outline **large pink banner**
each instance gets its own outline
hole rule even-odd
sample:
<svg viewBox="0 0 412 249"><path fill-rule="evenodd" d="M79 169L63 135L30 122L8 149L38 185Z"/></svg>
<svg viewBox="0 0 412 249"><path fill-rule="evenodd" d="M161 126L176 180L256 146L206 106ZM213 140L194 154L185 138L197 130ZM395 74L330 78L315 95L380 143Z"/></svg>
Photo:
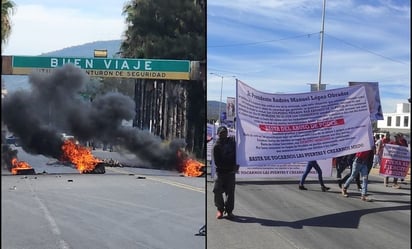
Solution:
<svg viewBox="0 0 412 249"><path fill-rule="evenodd" d="M391 144L384 144L383 152L379 171L380 175L385 176L400 178L405 178L409 169L410 165L410 151L409 147L407 147Z"/></svg>

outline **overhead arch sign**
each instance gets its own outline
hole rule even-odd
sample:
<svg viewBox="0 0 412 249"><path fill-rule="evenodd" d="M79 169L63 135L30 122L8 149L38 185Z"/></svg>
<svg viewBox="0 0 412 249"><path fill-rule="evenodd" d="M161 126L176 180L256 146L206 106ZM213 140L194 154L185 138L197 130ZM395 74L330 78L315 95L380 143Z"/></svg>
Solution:
<svg viewBox="0 0 412 249"><path fill-rule="evenodd" d="M10 68L2 66L2 74L22 75L26 75L33 72L48 73L57 68L70 63L79 68L84 69L87 74L93 77L133 78L148 79L190 80L190 61L186 60L141 59L111 58L93 58L71 57L53 57L31 56L2 56L3 63L10 64Z"/></svg>

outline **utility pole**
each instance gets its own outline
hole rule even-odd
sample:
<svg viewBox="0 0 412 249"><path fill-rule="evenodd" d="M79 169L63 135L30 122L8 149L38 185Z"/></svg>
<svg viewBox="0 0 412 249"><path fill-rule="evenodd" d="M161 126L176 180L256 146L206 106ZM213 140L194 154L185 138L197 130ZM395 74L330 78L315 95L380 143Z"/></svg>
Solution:
<svg viewBox="0 0 412 249"><path fill-rule="evenodd" d="M321 84L322 66L323 48L324 33L324 29L325 13L326 0L323 0L323 5L322 20L321 33L320 31L321 36L320 45L320 55L319 66L318 83L318 90L319 92L321 88Z"/></svg>
<svg viewBox="0 0 412 249"><path fill-rule="evenodd" d="M219 74L215 73L211 72L213 73L210 73L210 74L220 77L221 79L220 95L219 110L218 116L219 124L220 126L222 122L221 117L221 110L222 98L223 84L223 80L225 76ZM227 77L231 77L235 78L237 76L226 76Z"/></svg>

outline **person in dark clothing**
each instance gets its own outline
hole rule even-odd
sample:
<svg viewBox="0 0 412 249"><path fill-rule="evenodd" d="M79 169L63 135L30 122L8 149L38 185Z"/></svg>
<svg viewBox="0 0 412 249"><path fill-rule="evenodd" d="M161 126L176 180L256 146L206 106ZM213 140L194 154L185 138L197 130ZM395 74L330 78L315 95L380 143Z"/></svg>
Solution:
<svg viewBox="0 0 412 249"><path fill-rule="evenodd" d="M317 171L318 177L319 182L321 186L321 190L324 192L330 189L330 188L325 186L323 181L322 172L321 168L320 167L317 162L317 161L313 160L315 161L309 161L306 167L306 169L299 183L299 189L302 190L306 190L308 189L304 187L304 183L307 176L310 172L310 171L313 167Z"/></svg>
<svg viewBox="0 0 412 249"><path fill-rule="evenodd" d="M336 158L336 165L337 177L338 179L342 178L342 174L345 169L351 165L352 165L353 160L354 156L354 154L351 154L342 156Z"/></svg>
<svg viewBox="0 0 412 249"><path fill-rule="evenodd" d="M228 131L226 127L222 126L219 127L217 132L219 137L215 144L213 148L213 156L214 162L216 166L216 173L217 177L215 181L213 190L214 194L214 201L217 211L216 218L220 220L225 212L228 218L232 218L234 217L233 213L235 197L235 175L239 168L239 167L236 163L236 145L235 138L232 136L228 137ZM226 200L223 195L224 193L226 197Z"/></svg>
<svg viewBox="0 0 412 249"><path fill-rule="evenodd" d="M349 165L346 165L346 163L345 156L341 156L336 158L336 171L337 173L336 178L340 179L341 177L342 179L342 173L346 168Z"/></svg>

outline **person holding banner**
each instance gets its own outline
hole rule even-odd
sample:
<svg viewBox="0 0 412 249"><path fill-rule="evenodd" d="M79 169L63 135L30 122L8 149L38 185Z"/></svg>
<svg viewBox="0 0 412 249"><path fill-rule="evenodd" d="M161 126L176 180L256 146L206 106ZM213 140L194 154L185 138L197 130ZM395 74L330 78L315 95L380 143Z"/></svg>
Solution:
<svg viewBox="0 0 412 249"><path fill-rule="evenodd" d="M307 176L310 172L312 168L316 168L314 169L317 171L318 177L319 182L321 186L321 190L324 192L330 189L330 188L325 186L323 181L322 172L322 171L319 165L316 160L312 161L309 161L306 167L306 169L299 183L299 189L302 190L306 190L308 189L304 187L304 183Z"/></svg>
<svg viewBox="0 0 412 249"><path fill-rule="evenodd" d="M239 167L236 163L236 144L235 139L232 135L228 137L228 129L224 126L218 127L217 133L219 137L215 144L213 148L213 159L216 166L216 173L217 177L215 181L213 192L214 192L214 201L217 211L216 218L219 219L223 218L223 213L225 212L228 218L234 218L233 211L234 207L235 193L235 175L239 168ZM227 195L225 201L223 194Z"/></svg>
<svg viewBox="0 0 412 249"><path fill-rule="evenodd" d="M406 141L403 137L403 134L399 133L395 135L395 141L389 143L392 144L396 144L396 145L408 147L408 145ZM398 178L395 178L394 176L393 183L395 183L391 186L396 189L397 189L401 188L399 184L398 183ZM388 186L389 177L385 177L384 180L385 187L386 186Z"/></svg>
<svg viewBox="0 0 412 249"><path fill-rule="evenodd" d="M375 153L374 157L373 168L377 167L380 164L379 149L383 139L384 139L384 136L382 135L377 134L375 138Z"/></svg>
<svg viewBox="0 0 412 249"><path fill-rule="evenodd" d="M362 181L361 200L366 201L368 201L368 198L366 196L367 192L368 180L368 176L370 168L370 167L367 166L372 163L371 158L373 158L373 150L367 150L369 151L365 151L356 153L355 158L352 165L352 172L351 176L347 179L343 186L342 191L342 195L346 197L348 197L347 189L352 181L356 176L359 172L362 178Z"/></svg>
<svg viewBox="0 0 412 249"><path fill-rule="evenodd" d="M390 134L391 133L386 133L385 137L383 139L382 138L380 143L376 145L376 150L378 151L379 159L379 164L381 165L382 156L383 152L383 148L387 143L391 143ZM388 186L389 177L385 177L384 180L384 184L387 188ZM397 178L394 178L394 186L398 186L397 182Z"/></svg>
<svg viewBox="0 0 412 249"><path fill-rule="evenodd" d="M402 133L398 133L397 135L399 140L399 145L401 146L408 147L408 144ZM401 178L401 182L404 183L404 178Z"/></svg>
<svg viewBox="0 0 412 249"><path fill-rule="evenodd" d="M395 144L406 147L408 147L408 144L405 138L404 138L402 133L397 133L395 136Z"/></svg>

